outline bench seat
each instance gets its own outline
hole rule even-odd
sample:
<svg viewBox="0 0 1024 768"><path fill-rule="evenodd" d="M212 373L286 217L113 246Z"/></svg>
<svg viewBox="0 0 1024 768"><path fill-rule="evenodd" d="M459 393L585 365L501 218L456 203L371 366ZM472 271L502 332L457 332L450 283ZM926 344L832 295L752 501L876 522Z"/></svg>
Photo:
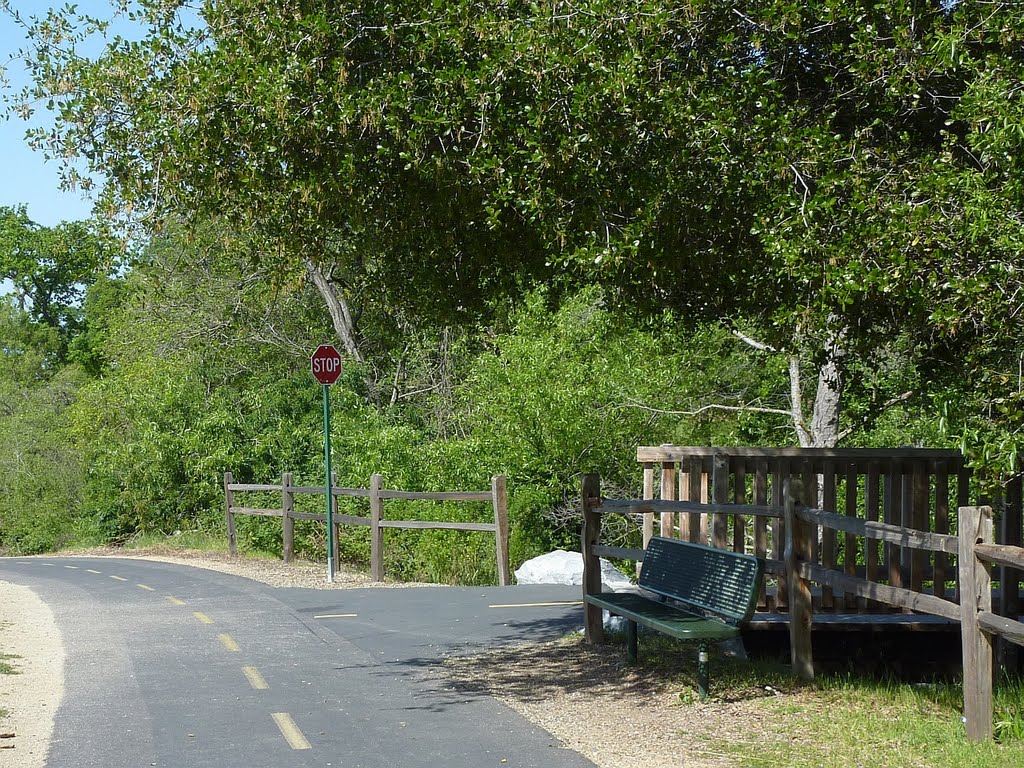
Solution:
<svg viewBox="0 0 1024 768"><path fill-rule="evenodd" d="M657 602L640 594L625 592L621 593L603 593L587 595L586 600L590 603L629 620L643 624L664 634L685 640L688 639L718 641L734 638L740 635L740 629L717 619L709 618L690 613L664 602Z"/></svg>

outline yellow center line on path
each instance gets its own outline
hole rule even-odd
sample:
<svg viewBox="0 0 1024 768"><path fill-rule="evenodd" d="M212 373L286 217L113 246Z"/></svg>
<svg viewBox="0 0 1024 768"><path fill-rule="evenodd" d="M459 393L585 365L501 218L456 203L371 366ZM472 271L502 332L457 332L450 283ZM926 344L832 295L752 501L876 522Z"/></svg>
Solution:
<svg viewBox="0 0 1024 768"><path fill-rule="evenodd" d="M273 713L272 716L283 736L291 748L295 750L300 750L311 749L311 745L299 729L289 714L285 713Z"/></svg>
<svg viewBox="0 0 1024 768"><path fill-rule="evenodd" d="M253 689L261 690L265 690L269 688L268 684L256 667L246 666L241 668Z"/></svg>
<svg viewBox="0 0 1024 768"><path fill-rule="evenodd" d="M95 574L102 575L102 572L97 570L91 569L87 569L86 568L87 572Z"/></svg>
<svg viewBox="0 0 1024 768"><path fill-rule="evenodd" d="M174 605L181 606L186 605L185 601L173 596L168 595L164 598Z"/></svg>
<svg viewBox="0 0 1024 768"><path fill-rule="evenodd" d="M583 601L553 601L551 602L519 603L513 604L492 604L487 607L494 609L524 607L540 607L569 606L582 605Z"/></svg>
<svg viewBox="0 0 1024 768"><path fill-rule="evenodd" d="M240 652L240 647L228 633L224 633L217 636L224 647L230 652Z"/></svg>
<svg viewBox="0 0 1024 768"><path fill-rule="evenodd" d="M343 618L357 617L358 614L352 613L347 614L330 614L314 615L313 619Z"/></svg>
<svg viewBox="0 0 1024 768"><path fill-rule="evenodd" d="M110 578L120 581L124 582L129 581L127 580L129 579L114 575L111 575Z"/></svg>
<svg viewBox="0 0 1024 768"><path fill-rule="evenodd" d="M155 591L154 588L148 586L140 583L135 585L141 589L148 591Z"/></svg>
<svg viewBox="0 0 1024 768"><path fill-rule="evenodd" d="M202 612L194 612L193 614L196 619L205 624L212 624L215 622L209 616Z"/></svg>

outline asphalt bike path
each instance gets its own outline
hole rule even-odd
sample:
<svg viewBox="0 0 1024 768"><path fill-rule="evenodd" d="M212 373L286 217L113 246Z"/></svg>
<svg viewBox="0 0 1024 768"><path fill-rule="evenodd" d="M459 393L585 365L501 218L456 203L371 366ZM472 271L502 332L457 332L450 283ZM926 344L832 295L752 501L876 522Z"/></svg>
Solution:
<svg viewBox="0 0 1024 768"><path fill-rule="evenodd" d="M446 655L481 652L501 644L556 638L581 627L580 588L552 586L473 588L420 587L319 590L269 587L243 578L197 568L134 559L84 558L0 558L0 579L30 587L53 610L65 644L65 695L57 714L48 768L193 767L254 768L294 766L504 768L582 768L592 764L490 696L452 686L437 669Z"/></svg>

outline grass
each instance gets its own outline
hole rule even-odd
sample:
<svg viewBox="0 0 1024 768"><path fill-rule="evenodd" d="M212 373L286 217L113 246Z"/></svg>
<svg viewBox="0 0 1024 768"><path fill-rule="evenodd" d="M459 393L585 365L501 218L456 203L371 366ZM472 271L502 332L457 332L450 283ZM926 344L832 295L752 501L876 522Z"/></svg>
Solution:
<svg viewBox="0 0 1024 768"><path fill-rule="evenodd" d="M207 552L227 552L227 539L223 536L217 536L201 530L182 532L176 535L154 534L138 534L125 542L122 547L125 551L160 549L182 550L186 549Z"/></svg>
<svg viewBox="0 0 1024 768"><path fill-rule="evenodd" d="M0 675L8 675L19 674L18 670L10 662L11 659L16 659L21 657L0 652ZM0 707L0 720L7 718L10 714L10 710ZM8 622L0 622L0 630L10 625Z"/></svg>
<svg viewBox="0 0 1024 768"><path fill-rule="evenodd" d="M994 723L996 741L979 744L966 740L962 721L963 691L958 683L913 684L848 675L822 677L811 684L800 684L781 663L762 661L747 662L713 653L711 664L712 699L708 705L697 704L695 645L649 634L641 639L641 658L643 665L664 665L672 690L680 690L680 706L728 706L739 701L750 715L751 726L738 731L742 736L721 737L712 732L703 737L709 754L726 755L735 765L753 768L829 768L933 768L1018 768L1024 765L1024 680L1002 682L995 690Z"/></svg>
<svg viewBox="0 0 1024 768"><path fill-rule="evenodd" d="M755 739L714 744L717 749L732 754L743 767L786 765L795 768L828 766L917 767L1009 768L1024 765L1024 741L1009 737L1005 729L1001 741L978 744L966 741L961 718L962 690L954 684L918 685L844 677L825 678L799 692L767 701L768 708L778 716L779 731ZM1019 683L999 689L1000 704L1020 709L1024 689Z"/></svg>
<svg viewBox="0 0 1024 768"><path fill-rule="evenodd" d="M0 653L0 674L5 675L9 675L18 674L18 671L13 664L9 663L11 659L17 659L21 657L4 653Z"/></svg>
<svg viewBox="0 0 1024 768"><path fill-rule="evenodd" d="M172 535L158 533L136 534L118 545L116 548L126 553L173 554L177 552L187 551L220 554L228 554L228 543L224 536L201 530L191 530ZM280 559L277 555L243 547L240 542L239 551L246 556L259 559ZM77 544L62 551L73 553L87 551L92 548ZM111 545L97 545L104 549L109 549Z"/></svg>

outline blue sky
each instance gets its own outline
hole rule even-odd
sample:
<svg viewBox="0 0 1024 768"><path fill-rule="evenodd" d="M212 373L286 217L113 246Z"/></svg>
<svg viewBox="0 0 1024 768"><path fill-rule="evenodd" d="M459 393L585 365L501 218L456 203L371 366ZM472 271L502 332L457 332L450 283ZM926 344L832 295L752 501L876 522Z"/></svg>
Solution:
<svg viewBox="0 0 1024 768"><path fill-rule="evenodd" d="M42 154L29 149L24 139L27 123L19 119L0 120L0 206L27 205L29 217L41 225L52 226L62 221L89 218L93 204L79 192L65 192L60 190L59 165L56 161L44 162ZM6 67L10 87L16 91L27 83L29 77L18 60L11 61L12 56L26 45L23 29L6 14L0 12L0 60ZM41 15L52 5L63 4L50 0L10 0L9 5L24 16ZM111 3L106 0L78 0L78 12L103 17L112 15ZM50 115L42 108L33 120L35 125L46 125Z"/></svg>

